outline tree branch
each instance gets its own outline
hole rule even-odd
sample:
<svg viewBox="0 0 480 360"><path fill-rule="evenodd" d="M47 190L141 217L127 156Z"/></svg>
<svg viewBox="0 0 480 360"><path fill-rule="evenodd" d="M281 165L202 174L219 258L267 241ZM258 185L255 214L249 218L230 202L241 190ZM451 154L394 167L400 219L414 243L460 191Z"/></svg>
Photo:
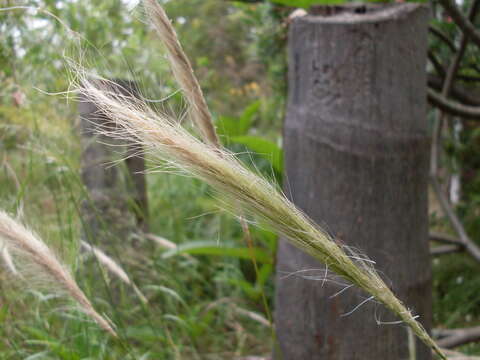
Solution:
<svg viewBox="0 0 480 360"><path fill-rule="evenodd" d="M451 89L450 94L455 100L465 105L476 106L480 106L480 94L477 88L472 88L463 86L460 84L453 84ZM428 84L430 87L438 92L442 90L442 87L444 82L444 78L440 76L433 74L428 74L427 77ZM461 78L461 76L457 76L457 78Z"/></svg>
<svg viewBox="0 0 480 360"><path fill-rule="evenodd" d="M460 220L455 213L448 200L441 190L438 180L435 176L431 176L431 181L433 189L446 215L455 231L458 235L461 242L464 246L466 251L476 260L480 262L480 249L470 238L467 234Z"/></svg>
<svg viewBox="0 0 480 360"><path fill-rule="evenodd" d="M429 31L448 46L452 52L456 52L457 51L455 46L452 40L445 34L442 31L431 25L428 27Z"/></svg>
<svg viewBox="0 0 480 360"><path fill-rule="evenodd" d="M464 105L450 100L440 94L432 89L428 89L427 97L430 104L437 107L444 112L456 116L469 119L480 120L480 107Z"/></svg>
<svg viewBox="0 0 480 360"><path fill-rule="evenodd" d="M439 1L450 16L463 32L465 35L469 36L476 45L480 47L480 33L472 23L471 21L464 16L452 0L439 0Z"/></svg>
<svg viewBox="0 0 480 360"><path fill-rule="evenodd" d="M443 246L438 246L430 248L430 255L433 256L437 256L455 253L460 252L464 250L464 246L452 245L441 245Z"/></svg>
<svg viewBox="0 0 480 360"><path fill-rule="evenodd" d="M447 349L457 347L471 342L475 342L480 341L480 326L476 326L478 327L441 330L440 329L439 333L440 338L437 343L442 347Z"/></svg>
<svg viewBox="0 0 480 360"><path fill-rule="evenodd" d="M446 72L444 68L434 53L430 50L428 50L427 54L429 62L430 61L438 75L445 77L445 74Z"/></svg>
<svg viewBox="0 0 480 360"><path fill-rule="evenodd" d="M452 245L457 245L464 246L463 242L459 239L449 235L433 231L429 233L429 240L444 243Z"/></svg>
<svg viewBox="0 0 480 360"><path fill-rule="evenodd" d="M465 246L461 240L449 235L441 233L435 232L429 232L429 240L432 241L448 244L434 247L430 248L430 253L432 256L436 256L465 251Z"/></svg>
<svg viewBox="0 0 480 360"><path fill-rule="evenodd" d="M442 348L442 350L449 360L480 360L480 357L476 356L465 355L465 354L455 351L450 350L448 349Z"/></svg>

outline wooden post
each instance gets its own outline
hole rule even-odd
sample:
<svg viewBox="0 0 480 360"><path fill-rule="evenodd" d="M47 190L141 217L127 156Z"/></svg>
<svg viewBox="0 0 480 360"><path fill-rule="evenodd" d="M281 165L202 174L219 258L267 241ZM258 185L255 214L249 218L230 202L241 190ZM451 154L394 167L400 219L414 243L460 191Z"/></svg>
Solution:
<svg viewBox="0 0 480 360"><path fill-rule="evenodd" d="M415 314L428 330L431 325L431 272L427 238L428 230L427 195L429 152L426 113L426 66L428 9L424 5L405 3L378 7L354 6L347 8L330 8L330 16L307 16L293 20L289 37L289 98L284 133L286 170L285 191L298 206L320 224L325 224L337 241L360 249L376 262L376 267L398 295ZM378 325L376 321L387 322L398 320L381 306L369 301L347 316L343 317L369 297L358 289L350 288L331 298L344 287L333 282L339 279L328 273L327 281L323 282L325 266L282 240L278 251L275 323L278 341L276 358L284 360L380 360L431 359L430 350L409 336L406 326L389 324Z"/></svg>
<svg viewBox="0 0 480 360"><path fill-rule="evenodd" d="M88 199L84 200L83 215L86 235L104 242L122 241L127 240L129 235L140 230L146 230L147 224L146 220L148 208L146 191L145 164L143 157L134 155L139 149L135 149L128 145L95 132L97 128L112 126L109 119L99 111L96 105L81 97L79 104L80 121L82 148L82 179L88 191ZM119 86L119 90L126 95L137 95L137 89L135 83L119 80L114 80ZM123 167L112 163L122 158L127 158Z"/></svg>

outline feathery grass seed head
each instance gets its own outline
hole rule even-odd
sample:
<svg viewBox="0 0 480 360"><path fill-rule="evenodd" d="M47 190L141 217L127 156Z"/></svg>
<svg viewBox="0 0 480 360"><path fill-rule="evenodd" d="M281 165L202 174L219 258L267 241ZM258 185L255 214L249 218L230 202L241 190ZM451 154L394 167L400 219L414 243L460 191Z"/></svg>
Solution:
<svg viewBox="0 0 480 360"><path fill-rule="evenodd" d="M86 296L78 286L70 273L67 269L56 257L49 247L35 234L29 230L2 210L0 210L0 239L10 251L15 262L19 264L18 270L23 276L26 282L26 287L29 288L40 285L67 295L75 301L83 312L97 323L102 328L112 335L116 337L116 334L109 322L99 314L95 310Z"/></svg>
<svg viewBox="0 0 480 360"><path fill-rule="evenodd" d="M190 115L200 130L202 136L207 143L216 147L220 146L218 136L217 136L211 115L207 105L201 88L194 74L193 68L180 43L176 33L167 15L164 10L156 0L143 0L145 10L150 22L153 26L165 46L173 75L180 86L188 103Z"/></svg>
<svg viewBox="0 0 480 360"><path fill-rule="evenodd" d="M397 315L427 345L444 358L441 351L422 326L410 312L396 297L376 272L370 262L361 257L356 260L352 259L351 254L347 254L332 240L330 236L298 209L273 185L263 178L244 167L231 153L208 146L187 132L179 123L168 117L154 113L147 104L133 97L120 94L112 83L106 80L90 80L83 69L76 69L83 86L78 91L87 99L92 102L116 124L114 129L97 129L109 136L123 139L144 146L148 153L158 160L165 161L171 166L187 174L203 180L242 209L233 209L233 211L243 210L264 220L278 233L286 237L292 244L321 261L331 270L364 290Z"/></svg>

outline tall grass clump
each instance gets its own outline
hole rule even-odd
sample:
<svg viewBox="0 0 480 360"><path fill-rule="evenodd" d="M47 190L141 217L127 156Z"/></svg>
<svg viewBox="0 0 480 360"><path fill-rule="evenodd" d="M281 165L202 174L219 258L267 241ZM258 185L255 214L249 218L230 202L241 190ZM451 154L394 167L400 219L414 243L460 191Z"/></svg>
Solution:
<svg viewBox="0 0 480 360"><path fill-rule="evenodd" d="M118 85L104 79L92 79L84 70L77 68L78 79L82 85L77 89L87 100L92 102L115 123L115 127L99 128L97 130L111 137L127 140L144 147L154 160L167 163L169 168L175 169L186 175L193 176L207 183L227 199L227 204L233 204L231 211L238 214L244 211L259 218L268 224L279 234L287 238L292 244L325 264L336 273L364 290L391 310L405 323L410 326L415 334L426 344L443 357L442 352L421 325L406 307L394 295L370 264L358 256L355 261L339 247L328 234L298 209L281 193L277 187L258 175L252 172L239 162L232 153L209 146L186 131L176 120L154 112L146 103L131 96L122 95L118 90Z"/></svg>
<svg viewBox="0 0 480 360"><path fill-rule="evenodd" d="M86 296L79 287L70 273L67 269L57 258L52 251L37 235L15 220L2 210L0 210L0 240L9 251L16 265L17 273L18 278L23 280L23 287L29 290L36 287L42 287L66 295L73 300L86 315L92 319L103 329L116 338L117 334L107 320L96 311Z"/></svg>
<svg viewBox="0 0 480 360"><path fill-rule="evenodd" d="M319 260L340 276L361 288L397 315L428 346L444 359L444 354L422 326L382 280L368 259L347 253L333 241L330 235L316 224L290 202L276 186L257 174L249 170L231 153L220 147L211 118L199 85L193 74L190 64L164 11L155 0L145 0L144 5L151 22L167 48L172 70L189 104L189 110L204 138L204 142L195 137L185 130L176 119L153 111L146 102L138 99L110 81L89 75L81 66L74 65L74 72L77 76L78 92L88 101L92 102L109 118L113 121L114 126L96 128L99 132L111 137L129 141L144 148L152 158L185 175L192 176L204 181L224 197L232 212L241 217L246 213L265 222L274 230L300 249Z"/></svg>

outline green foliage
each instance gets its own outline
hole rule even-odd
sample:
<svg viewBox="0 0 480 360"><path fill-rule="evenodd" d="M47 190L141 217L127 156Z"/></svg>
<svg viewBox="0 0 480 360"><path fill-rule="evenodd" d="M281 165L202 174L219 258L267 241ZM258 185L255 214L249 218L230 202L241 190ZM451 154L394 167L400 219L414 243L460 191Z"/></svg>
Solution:
<svg viewBox="0 0 480 360"><path fill-rule="evenodd" d="M292 7L309 9L311 6L328 5L326 6L333 5L339 5L351 2L354 2L351 0L268 0L273 3ZM379 2L384 3L393 2L393 0L367 0L367 2L377 3ZM408 2L425 2L428 0L405 0Z"/></svg>
<svg viewBox="0 0 480 360"><path fill-rule="evenodd" d="M435 321L448 328L453 327L467 327L476 322L476 320L480 315L480 295L478 291L480 284L480 280L478 276L478 265L467 256L463 255L453 255L445 256L434 261L433 267L434 275L434 294L436 299L434 306Z"/></svg>
<svg viewBox="0 0 480 360"><path fill-rule="evenodd" d="M283 151L279 146L272 142L261 137L257 136L250 136L247 135L243 136L235 136L231 138L232 142L244 145L257 154L269 161L272 166L273 170L280 174L282 173L283 167Z"/></svg>
<svg viewBox="0 0 480 360"><path fill-rule="evenodd" d="M77 246L82 230L81 205L88 200L80 175L80 149L75 102L43 94L32 87L54 92L68 88L62 55L64 50L75 58L80 50L88 66L94 66L103 76L141 79L141 89L147 98L162 98L176 90L166 66L158 40L138 18L137 13L129 13L120 1L97 2L30 1L29 5L40 5L58 16L83 37L80 43L47 15L30 12L0 13L4 34L0 39L1 52L0 143L0 206L14 213L22 203L28 221L75 271L77 280L97 308L117 323L121 341L113 341L77 312L64 312L65 304L45 294L26 294L7 281L0 259L0 358L49 359L201 359L208 353L211 359L233 358L238 355L269 353L270 337L264 326L236 314L234 306L259 312L268 312L264 305L272 303L272 267L276 238L266 230L252 232L253 247L246 246L239 222L227 214L218 212L209 188L193 180L162 173L148 174L151 221L150 231L177 243L189 256L172 256L144 240L135 251L122 244L106 249L101 239L92 239L93 244L101 248L118 261L149 299L149 306L143 307L129 289L94 262L84 260ZM271 94L279 81L267 72L274 68L281 75L283 56L274 40L282 31L279 23L272 19L268 5L262 5L256 10L214 0L179 0L166 4L215 111L239 120L238 136L267 127L274 135L281 119L283 98ZM182 110L182 101L177 93L161 109ZM260 43L266 40L271 46L269 62L258 56ZM17 106L13 101L16 90L25 94L25 102ZM231 298L230 302L221 306L214 306L218 299ZM15 56L13 49L25 49L23 56ZM258 260L259 274L253 269L252 260ZM217 27L211 27L211 17L220 20ZM207 247L203 239L219 239ZM243 330L230 326L233 322L240 324ZM2 164L4 159L15 173Z"/></svg>
<svg viewBox="0 0 480 360"><path fill-rule="evenodd" d="M477 171L480 167L479 159L480 145L480 133L476 124L465 119L460 119L445 117L442 155L440 159L440 179L448 185L450 175L455 175L461 184L461 193L459 203L453 205L472 240L479 245L480 225L478 218L480 208L480 178ZM477 295L480 284L476 275L479 269L479 265L465 254L456 254L439 257L433 261L434 279L434 319L436 326L447 327L468 327L478 322L480 315L479 299ZM446 14L443 8L433 5L433 15L430 25L443 35L443 37L430 33L429 40L429 63L427 70L430 78L444 79L445 72L451 62L452 57L462 35L455 23ZM455 79L455 87L464 89L468 94L473 94L477 86L476 79L479 73L477 66L480 54L477 46L467 46L465 54L459 66L458 74ZM432 215L432 226L448 233L452 230L449 222L441 211L434 211ZM461 350L471 354L478 354L478 348L470 346ZM459 5L464 11L470 7L472 1L466 1ZM432 110L431 115L436 115Z"/></svg>
<svg viewBox="0 0 480 360"><path fill-rule="evenodd" d="M334 5L341 4L347 2L347 0L269 0L271 1L278 4L301 8L305 8L307 9L313 5Z"/></svg>
<svg viewBox="0 0 480 360"><path fill-rule="evenodd" d="M175 249L165 252L162 257L167 258L181 254L203 255L210 256L223 256L249 260L265 263L273 263L273 258L272 254L268 254L260 248L237 247L234 243L231 244L223 242L209 241L195 241L193 242L187 242L180 245Z"/></svg>
<svg viewBox="0 0 480 360"><path fill-rule="evenodd" d="M234 150L242 149L240 153L245 149L251 153L252 157L244 160L249 161L253 157L262 159L264 163L253 160L257 169L264 172L267 176L272 175L280 185L283 171L283 150L274 142L269 140L262 136L250 135L255 129L255 119L260 116L260 108L261 102L255 101L246 107L239 117L220 116L217 121L217 130L223 141ZM239 144L244 148L237 148Z"/></svg>
<svg viewBox="0 0 480 360"><path fill-rule="evenodd" d="M246 107L242 114L237 118L226 116L220 116L217 122L218 132L219 136L224 136L227 143L233 137L247 134L251 128L255 119L259 112L260 105L260 101L257 100Z"/></svg>

